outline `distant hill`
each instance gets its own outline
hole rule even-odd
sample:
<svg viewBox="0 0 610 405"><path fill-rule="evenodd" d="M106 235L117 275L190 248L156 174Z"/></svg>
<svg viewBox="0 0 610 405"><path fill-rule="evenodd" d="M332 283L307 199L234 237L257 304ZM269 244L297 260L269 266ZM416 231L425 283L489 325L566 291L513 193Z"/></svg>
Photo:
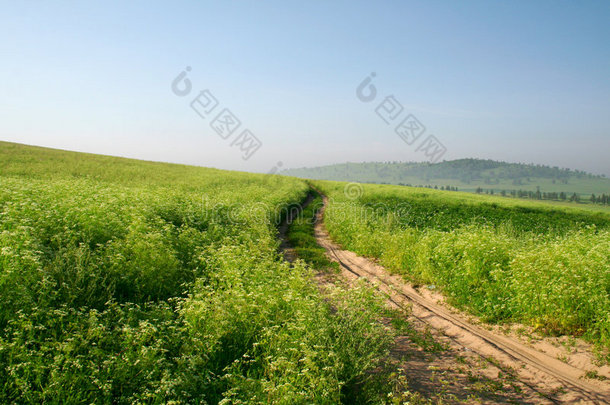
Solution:
<svg viewBox="0 0 610 405"><path fill-rule="evenodd" d="M585 198L593 194L610 194L610 179L582 171L541 165L515 163L478 159L461 159L436 163L390 162L348 163L309 168L289 169L280 172L284 175L313 179L421 186L458 188L458 190L474 192L481 188L485 192L492 190L496 193L514 190L550 192L571 194L576 193Z"/></svg>

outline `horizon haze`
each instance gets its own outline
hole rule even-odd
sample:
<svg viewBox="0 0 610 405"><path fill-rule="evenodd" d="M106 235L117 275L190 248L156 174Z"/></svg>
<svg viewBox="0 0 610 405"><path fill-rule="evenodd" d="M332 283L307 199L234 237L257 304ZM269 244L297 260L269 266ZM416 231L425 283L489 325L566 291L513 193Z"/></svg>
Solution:
<svg viewBox="0 0 610 405"><path fill-rule="evenodd" d="M0 100L0 140L69 150L254 172L261 172L351 162L396 161L428 161L425 145L431 135L444 151L438 161L471 158L558 166L610 176L610 74L610 2L596 1L581 3L562 1L494 3L471 1L459 4L447 1L423 2L311 2L306 4L181 2L170 5L138 1L127 4L94 1L85 3L61 2L51 4L40 2L4 3L1 51L6 56L0 70L4 78ZM219 118L227 115L238 126L222 129ZM361 95L373 87L376 97L370 100Z"/></svg>

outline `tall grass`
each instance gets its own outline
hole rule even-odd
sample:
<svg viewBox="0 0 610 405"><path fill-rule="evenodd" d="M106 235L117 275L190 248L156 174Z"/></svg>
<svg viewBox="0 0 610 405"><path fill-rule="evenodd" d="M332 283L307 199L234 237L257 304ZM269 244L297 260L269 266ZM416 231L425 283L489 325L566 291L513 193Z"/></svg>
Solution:
<svg viewBox="0 0 610 405"><path fill-rule="evenodd" d="M363 255L378 258L383 265L415 282L438 285L454 305L465 308L491 322L522 322L536 327L548 333L581 335L610 348L610 216L602 214L532 203L522 204L495 199L429 190L423 193L418 189L403 187L363 185L363 193L358 199L350 200L343 193L344 183L316 182L317 186L332 198L325 220L332 237L342 245Z"/></svg>
<svg viewBox="0 0 610 405"><path fill-rule="evenodd" d="M271 182L264 176L64 152L0 143L0 403L339 403L349 397L350 387L367 376L367 371L377 366L386 353L391 336L375 321L381 310L379 299L364 287L350 291L334 290L332 300L322 297L312 280L310 270L302 265L288 266L277 253L276 222L286 205L303 200L309 187L300 180L276 179ZM381 402L380 397L368 396L365 401Z"/></svg>

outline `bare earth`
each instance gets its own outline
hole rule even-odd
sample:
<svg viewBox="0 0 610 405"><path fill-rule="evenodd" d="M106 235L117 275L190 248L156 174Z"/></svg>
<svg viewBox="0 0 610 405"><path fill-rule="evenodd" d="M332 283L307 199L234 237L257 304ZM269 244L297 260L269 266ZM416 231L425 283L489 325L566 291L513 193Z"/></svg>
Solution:
<svg viewBox="0 0 610 405"><path fill-rule="evenodd" d="M589 345L575 338L545 338L538 336L530 329L516 326L510 329L484 325L476 319L452 308L445 303L442 296L427 287L416 289L400 276L392 274L372 261L342 249L331 240L323 225L323 209L319 212L315 227L315 235L318 243L327 250L329 257L340 264L343 278L348 283L360 279L365 279L387 295L390 306L407 310L409 321L420 332L430 334L444 346L446 350L431 353L416 345L406 336L397 338L391 357L406 370L410 390L422 393L425 397L442 399L447 402L510 403L580 403L603 404L610 403L610 367L596 365ZM325 207L329 201L323 196Z"/></svg>

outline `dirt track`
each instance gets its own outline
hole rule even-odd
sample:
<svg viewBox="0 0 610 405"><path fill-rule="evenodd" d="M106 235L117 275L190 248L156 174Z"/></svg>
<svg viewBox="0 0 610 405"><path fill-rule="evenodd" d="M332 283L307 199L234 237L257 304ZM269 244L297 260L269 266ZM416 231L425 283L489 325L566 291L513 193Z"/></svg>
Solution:
<svg viewBox="0 0 610 405"><path fill-rule="evenodd" d="M581 368L549 355L553 350L544 346L529 345L522 339L502 333L497 330L489 330L478 325L476 321L442 303L442 296L428 291L419 292L401 277L390 273L382 267L367 259L342 249L331 240L324 226L322 209L318 214L315 227L315 235L318 243L327 250L329 257L340 263L343 276L347 279L364 278L386 294L391 305L409 309L419 325L428 325L448 338L452 350L456 352L470 352L491 362L497 362L499 370L514 370L523 389L519 402L538 403L588 403L603 404L610 403L610 386L607 382L583 378L593 362L586 362L587 367ZM323 196L325 208L328 202L327 198Z"/></svg>

